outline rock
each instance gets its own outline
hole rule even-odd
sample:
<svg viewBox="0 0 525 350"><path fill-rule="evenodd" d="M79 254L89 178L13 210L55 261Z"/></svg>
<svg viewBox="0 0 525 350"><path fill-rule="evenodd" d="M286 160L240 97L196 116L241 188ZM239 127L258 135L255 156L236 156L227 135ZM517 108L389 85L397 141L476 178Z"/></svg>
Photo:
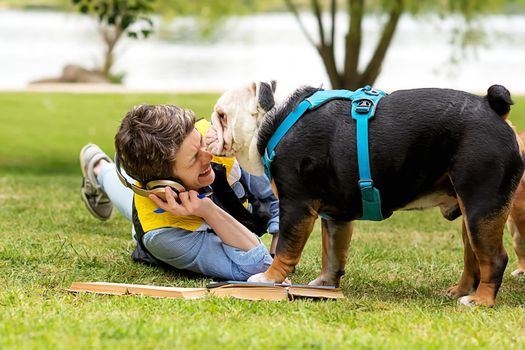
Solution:
<svg viewBox="0 0 525 350"><path fill-rule="evenodd" d="M62 76L55 78L39 79L41 80L32 81L31 84L48 83L104 83L106 84L111 82L98 70L89 70L77 65L66 65L63 69Z"/></svg>

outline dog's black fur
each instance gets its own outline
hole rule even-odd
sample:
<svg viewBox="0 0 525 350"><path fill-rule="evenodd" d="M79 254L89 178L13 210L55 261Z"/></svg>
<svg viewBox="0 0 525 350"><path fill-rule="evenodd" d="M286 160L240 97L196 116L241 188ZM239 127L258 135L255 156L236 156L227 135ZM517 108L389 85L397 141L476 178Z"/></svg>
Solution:
<svg viewBox="0 0 525 350"><path fill-rule="evenodd" d="M515 133L505 120L512 101L509 92L503 86L495 85L488 89L488 95L483 97L456 90L429 88L397 91L379 100L374 118L369 121L369 143L371 172L375 187L380 190L382 214L385 218L419 198L437 192L460 198L467 213L467 222L474 243L487 239L477 229L487 220L507 212L524 167ZM270 168L279 194L281 216L281 233L276 255L285 253L294 248L295 234L294 226L314 211L330 215L337 222L347 222L362 217L362 209L357 160L356 137L356 123L350 116L351 102L344 100L334 100L312 111L307 111L282 139L276 148L276 156ZM263 154L270 137L283 120L305 98L320 89L306 87L296 91L286 103L266 115L258 134L258 152ZM497 258L494 280L500 283L507 256ZM462 214L457 204L441 212L446 218L453 219Z"/></svg>
<svg viewBox="0 0 525 350"><path fill-rule="evenodd" d="M485 215L490 215L490 208L500 208L509 203L510 198L523 170L523 166L514 132L502 118L510 109L510 94L503 86L492 86L487 97L481 97L464 92L446 89L420 89L397 91L379 101L375 116L369 123L369 143L372 177L381 194L383 215L387 218L396 210L424 195L435 191L438 180L448 173L455 186L449 180L440 190L447 190L455 197L454 189L468 201L476 201L479 196L478 210ZM357 162L356 136L356 124L350 115L350 101L335 100L305 114L279 143L271 170L276 182L281 200L290 197L297 201L322 200L322 211L339 220L347 221L357 219L362 215ZM296 91L283 106L267 114L258 134L258 150L262 155L271 136L287 115L305 98L320 89L307 87ZM492 203L484 204L489 196ZM491 188L492 196L485 192Z"/></svg>

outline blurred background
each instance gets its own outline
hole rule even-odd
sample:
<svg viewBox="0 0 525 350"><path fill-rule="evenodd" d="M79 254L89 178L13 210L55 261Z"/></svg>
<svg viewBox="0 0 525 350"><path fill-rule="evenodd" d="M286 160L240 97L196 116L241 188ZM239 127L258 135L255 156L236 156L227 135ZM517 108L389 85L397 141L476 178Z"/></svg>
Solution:
<svg viewBox="0 0 525 350"><path fill-rule="evenodd" d="M211 0L199 1L163 0L0 0L0 90L23 90L36 80L45 85L31 85L31 89L54 88L49 83L109 82L118 84L97 86L103 90L190 92L219 92L252 79L276 79L281 87L287 90L302 84L339 88L354 88L367 84L389 91L402 88L423 87L447 87L482 93L493 83L503 84L514 94L525 94L525 0L432 0L352 1L300 0Z"/></svg>
<svg viewBox="0 0 525 350"><path fill-rule="evenodd" d="M454 301L444 297L444 288L453 284L461 273L463 247L460 219L451 224L441 218L440 210L398 213L383 223L357 222L343 287L349 298L342 303L302 303L252 304L211 299L192 302L160 299L75 296L64 291L74 281L104 281L193 287L206 285L206 279L193 279L131 262L130 224L117 213L107 223L93 219L80 198L82 175L79 164L79 151L87 142L97 143L109 156L114 154L114 136L122 118L134 105L166 103L193 109L198 117L209 117L221 91L258 79L275 79L283 96L298 84L353 89L369 84L388 92L403 88L448 87L484 95L490 84L504 84L511 92L515 103L509 117L519 130L525 130L525 0L0 0L0 238L0 349L131 349L140 344L142 349L253 349L456 348L525 349L523 316L524 282L509 276L516 263L508 234L504 237L510 259L504 284L497 298L501 305L489 312L459 308ZM292 281L304 284L317 276L320 263L321 228L317 224Z"/></svg>

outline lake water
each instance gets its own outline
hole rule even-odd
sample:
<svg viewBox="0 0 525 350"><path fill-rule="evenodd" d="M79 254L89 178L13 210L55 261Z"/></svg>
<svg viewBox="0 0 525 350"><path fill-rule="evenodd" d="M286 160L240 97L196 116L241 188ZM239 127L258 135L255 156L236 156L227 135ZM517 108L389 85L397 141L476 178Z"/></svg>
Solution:
<svg viewBox="0 0 525 350"><path fill-rule="evenodd" d="M284 89L306 84L330 86L319 57L304 37L293 17L289 13L252 16L230 20L221 32L221 40L213 42L168 42L156 36L146 40L124 40L118 47L115 71L126 71L125 87L134 90L199 91L221 91L254 79L276 79ZM441 21L432 17L417 19L407 16L402 18L383 67L383 73L374 85L387 91L403 88L422 87L447 87L483 93L493 83L504 84L514 93L525 93L525 15L487 17L482 20L490 46L478 49L476 57L471 57L456 66L449 64L452 49L449 43L456 20ZM0 89L24 89L30 81L60 75L63 66L71 62L91 68L101 61L103 47L99 37L95 20L81 15L39 11L35 12L0 10ZM367 35L363 49L365 56L369 56L378 35L377 18L366 18L363 29ZM306 16L307 27L315 34L315 23L313 18ZM346 17L342 14L338 18L342 25Z"/></svg>

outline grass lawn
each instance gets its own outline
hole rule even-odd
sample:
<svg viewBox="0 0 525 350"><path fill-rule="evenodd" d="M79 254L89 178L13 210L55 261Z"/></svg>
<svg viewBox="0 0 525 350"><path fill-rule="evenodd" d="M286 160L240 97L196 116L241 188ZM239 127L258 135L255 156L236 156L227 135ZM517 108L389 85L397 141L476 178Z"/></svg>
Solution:
<svg viewBox="0 0 525 350"><path fill-rule="evenodd" d="M396 213L391 219L381 223L357 222L342 288L347 298L339 301L253 302L209 297L192 301L138 297L119 297L69 294L63 290L73 281L103 281L180 286L204 286L210 279L193 278L134 263L130 259L131 249L130 224L116 214L109 222L100 222L91 217L80 200L79 191L81 178L78 166L78 151L87 142L96 142L111 155L113 151L112 141L119 121L131 106L140 103L173 103L193 108L200 116L209 116L217 95L145 95L29 93L0 93L0 254L0 349L72 348L213 349L241 348L246 349L339 349L357 348L380 349L418 348L525 348L525 279L518 280L509 275L517 262L507 233L505 240L510 260L495 308L467 308L444 296L444 291L457 282L462 270L462 245L459 219L451 223L441 218L438 211ZM317 225L293 278L294 283L305 283L316 277L320 269L320 233ZM516 97L512 118L519 130L525 129L525 97Z"/></svg>

